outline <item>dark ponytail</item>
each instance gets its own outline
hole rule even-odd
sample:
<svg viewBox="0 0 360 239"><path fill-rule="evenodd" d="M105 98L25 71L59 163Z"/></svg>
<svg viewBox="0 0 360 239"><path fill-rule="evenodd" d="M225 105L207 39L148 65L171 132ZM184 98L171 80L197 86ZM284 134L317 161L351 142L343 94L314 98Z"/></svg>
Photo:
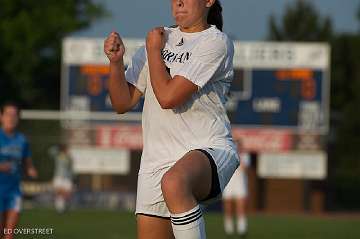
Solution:
<svg viewBox="0 0 360 239"><path fill-rule="evenodd" d="M222 31L223 29L223 23L222 8L221 4L219 0L216 0L215 2L210 8L207 19L208 24L215 25L218 29Z"/></svg>

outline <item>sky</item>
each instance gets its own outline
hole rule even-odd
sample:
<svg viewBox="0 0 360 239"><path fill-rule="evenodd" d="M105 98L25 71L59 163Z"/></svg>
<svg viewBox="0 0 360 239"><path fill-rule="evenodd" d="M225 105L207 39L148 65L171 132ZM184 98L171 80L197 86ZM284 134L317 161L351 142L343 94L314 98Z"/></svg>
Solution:
<svg viewBox="0 0 360 239"><path fill-rule="evenodd" d="M92 0L95 2L101 2L111 16L94 22L89 28L74 34L74 36L99 37L104 37L110 32L114 30L119 32L123 37L134 38L144 38L149 30L154 27L172 25L173 23L170 10L170 0ZM230 35L235 39L244 40L266 40L269 16L272 14L280 18L288 5L295 2L295 0L221 0L224 10L223 14L224 18L224 31ZM323 16L331 16L336 33L337 32L354 32L360 30L360 24L356 17L356 11L360 5L360 0L312 0L313 4Z"/></svg>

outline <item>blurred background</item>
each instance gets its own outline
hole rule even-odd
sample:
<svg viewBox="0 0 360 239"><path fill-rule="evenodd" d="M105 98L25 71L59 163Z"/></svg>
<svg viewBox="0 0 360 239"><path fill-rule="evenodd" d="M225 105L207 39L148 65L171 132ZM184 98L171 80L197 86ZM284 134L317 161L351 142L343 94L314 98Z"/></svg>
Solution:
<svg viewBox="0 0 360 239"><path fill-rule="evenodd" d="M248 238L360 238L360 50L360 0L275 0L269 1L223 0L224 30L235 42L235 76L227 105L228 115L233 127L233 137L242 140L244 151L250 154L251 161L248 171L249 198L247 208L250 216ZM104 38L112 31L119 31L127 48L125 63L129 62L134 51L143 44L147 31L156 26L173 25L169 1L158 0L148 1L83 0L41 1L0 0L0 104L9 100L17 101L23 107L20 131L25 133L30 142L34 163L40 175L36 180L25 178L23 182L24 200L20 227L54 227L54 238L135 238L135 218L133 214L136 195L137 172L139 168L142 146L141 117L142 103L126 115L116 115L112 110L107 91L108 66L102 47ZM51 147L67 143L72 160L74 191L71 197L69 211L58 215L53 208L54 198L53 179L56 163ZM207 228L210 238L225 238L222 219L222 206L220 202L207 209Z"/></svg>

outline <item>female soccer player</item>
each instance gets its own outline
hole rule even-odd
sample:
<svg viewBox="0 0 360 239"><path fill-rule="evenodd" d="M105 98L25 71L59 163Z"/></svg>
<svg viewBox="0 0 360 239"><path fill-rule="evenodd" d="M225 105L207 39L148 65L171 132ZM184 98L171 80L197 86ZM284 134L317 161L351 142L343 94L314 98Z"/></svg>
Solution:
<svg viewBox="0 0 360 239"><path fill-rule="evenodd" d="M21 199L20 182L23 170L24 167L26 172L31 177L37 177L37 172L32 164L31 155L28 143L25 137L20 133L16 131L19 120L19 109L17 105L9 102L3 105L0 110L0 120L1 124L0 135L0 231L0 238L5 239L13 239L13 234L12 232L18 221L21 204Z"/></svg>
<svg viewBox="0 0 360 239"><path fill-rule="evenodd" d="M225 99L233 77L233 44L222 31L222 8L218 0L172 0L172 11L177 27L172 28L162 27L155 28L148 33L145 47L140 48L134 56L130 65L125 73L123 58L125 48L119 34L112 32L104 43L104 51L110 61L109 91L114 109L119 113L127 113L139 100L142 94L145 98L142 121L144 146L138 180L136 209L138 238L157 239L193 239L206 238L204 221L200 205L204 202L218 197L239 164L236 147L232 140L230 124L224 107Z"/></svg>

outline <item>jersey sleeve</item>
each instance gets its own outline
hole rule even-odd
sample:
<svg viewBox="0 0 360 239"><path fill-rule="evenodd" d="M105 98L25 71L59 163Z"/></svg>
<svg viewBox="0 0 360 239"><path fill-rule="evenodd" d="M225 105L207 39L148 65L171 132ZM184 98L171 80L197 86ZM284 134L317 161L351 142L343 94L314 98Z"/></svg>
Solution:
<svg viewBox="0 0 360 239"><path fill-rule="evenodd" d="M143 93L145 92L146 88L147 69L146 62L146 53L145 46L142 46L137 50L125 72L125 77L127 81L128 82L133 85L140 91Z"/></svg>
<svg viewBox="0 0 360 239"><path fill-rule="evenodd" d="M227 41L225 37L215 36L217 37L211 37L203 41L199 42L197 47L193 51L189 61L183 64L183 66L175 70L174 75L179 75L184 77L189 80L200 88L202 88L214 75L221 67L227 55Z"/></svg>
<svg viewBox="0 0 360 239"><path fill-rule="evenodd" d="M31 157L31 152L29 144L26 138L24 141L22 153L22 155L23 158L27 158Z"/></svg>

